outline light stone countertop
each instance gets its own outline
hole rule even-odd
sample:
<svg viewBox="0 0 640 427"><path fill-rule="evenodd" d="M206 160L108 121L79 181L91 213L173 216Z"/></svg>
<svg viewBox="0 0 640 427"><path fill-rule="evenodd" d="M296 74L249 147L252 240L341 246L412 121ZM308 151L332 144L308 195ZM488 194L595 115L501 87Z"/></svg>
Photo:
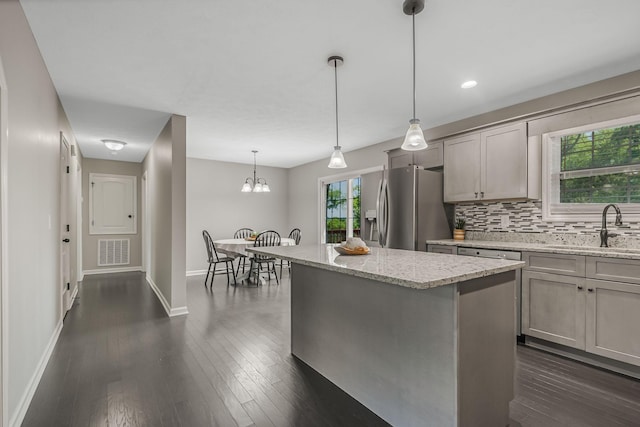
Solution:
<svg viewBox="0 0 640 427"><path fill-rule="evenodd" d="M557 243L534 243L507 241L485 240L460 240L447 239L443 240L427 240L427 244L443 245L484 249L492 249L503 250L537 252L607 257L614 258L635 259L640 260L640 249L636 248L625 248L615 247L603 248L595 246L577 245Z"/></svg>
<svg viewBox="0 0 640 427"><path fill-rule="evenodd" d="M331 245L301 245L303 246L247 248L247 251L271 256L304 265L416 289L427 289L514 270L524 267L525 262L470 257L403 250L370 247L370 254L353 256L339 255Z"/></svg>

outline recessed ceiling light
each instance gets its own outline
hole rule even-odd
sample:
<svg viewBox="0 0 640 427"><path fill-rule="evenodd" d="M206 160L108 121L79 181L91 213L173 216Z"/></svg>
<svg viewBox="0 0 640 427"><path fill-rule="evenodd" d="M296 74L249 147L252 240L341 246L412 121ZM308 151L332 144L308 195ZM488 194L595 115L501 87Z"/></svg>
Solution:
<svg viewBox="0 0 640 427"><path fill-rule="evenodd" d="M461 88L466 89L472 88L476 86L477 84L477 82L473 80L470 80L463 83L462 82Z"/></svg>

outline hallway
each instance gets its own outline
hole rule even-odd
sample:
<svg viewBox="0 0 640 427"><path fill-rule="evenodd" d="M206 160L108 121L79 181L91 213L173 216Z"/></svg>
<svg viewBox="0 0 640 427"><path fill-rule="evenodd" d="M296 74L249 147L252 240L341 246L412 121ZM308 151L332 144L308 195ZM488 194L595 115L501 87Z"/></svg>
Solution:
<svg viewBox="0 0 640 427"><path fill-rule="evenodd" d="M290 319L289 314L290 284L287 273L279 286L227 288L225 277L217 277L213 293L204 289L201 276L189 277L187 288L190 315L169 319L141 273L86 276L72 310L68 313L62 333L26 416L23 426L278 426L374 426L387 424L325 379L289 354ZM519 345L517 354L516 397L511 404L512 426L640 426L640 382Z"/></svg>

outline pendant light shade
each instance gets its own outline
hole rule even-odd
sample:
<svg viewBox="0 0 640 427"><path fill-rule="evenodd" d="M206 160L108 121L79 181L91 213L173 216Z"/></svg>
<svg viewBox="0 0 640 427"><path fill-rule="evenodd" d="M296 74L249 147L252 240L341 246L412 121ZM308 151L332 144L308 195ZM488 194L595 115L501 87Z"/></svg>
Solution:
<svg viewBox="0 0 640 427"><path fill-rule="evenodd" d="M415 43L415 15L424 9L424 0L406 0L403 4L403 10L405 14L412 16L412 20L413 64L413 117L410 121L410 126L407 132L403 143L401 149L409 151L414 151L426 149L428 146L424 137L423 132L420 126L420 121L416 117L416 110L415 106L416 102L416 66Z"/></svg>
<svg viewBox="0 0 640 427"><path fill-rule="evenodd" d="M264 178L257 177L256 170L256 158L257 150L252 150L254 157L254 161L253 178L250 177L246 178L244 183L241 189L241 192L253 192L257 193L270 192L269 186Z"/></svg>
<svg viewBox="0 0 640 427"><path fill-rule="evenodd" d="M335 86L335 99L336 121L336 143L328 165L329 168L345 168L347 167L339 142L338 112L338 100L337 77L337 67L343 63L343 58L339 56L331 56L328 59L328 64L334 68Z"/></svg>

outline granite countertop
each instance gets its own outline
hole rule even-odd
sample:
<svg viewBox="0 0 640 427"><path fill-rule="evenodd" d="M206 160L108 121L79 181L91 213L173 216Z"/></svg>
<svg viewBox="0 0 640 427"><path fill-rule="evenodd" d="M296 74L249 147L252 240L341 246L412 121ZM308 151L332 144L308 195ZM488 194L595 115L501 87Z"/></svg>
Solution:
<svg viewBox="0 0 640 427"><path fill-rule="evenodd" d="M524 262L470 257L383 248L370 248L371 252L367 255L350 256L340 255L336 252L333 245L305 245L301 246L248 248L247 251L276 257L296 263L401 286L417 289L427 289L518 269L525 266Z"/></svg>
<svg viewBox="0 0 640 427"><path fill-rule="evenodd" d="M640 260L640 249L636 248L627 248L615 247L603 248L595 246L576 245L557 243L534 243L507 241L485 240L459 240L448 239L444 240L427 240L427 244L447 245L483 249L481 248L489 249L537 252L580 255L630 259L636 259Z"/></svg>

